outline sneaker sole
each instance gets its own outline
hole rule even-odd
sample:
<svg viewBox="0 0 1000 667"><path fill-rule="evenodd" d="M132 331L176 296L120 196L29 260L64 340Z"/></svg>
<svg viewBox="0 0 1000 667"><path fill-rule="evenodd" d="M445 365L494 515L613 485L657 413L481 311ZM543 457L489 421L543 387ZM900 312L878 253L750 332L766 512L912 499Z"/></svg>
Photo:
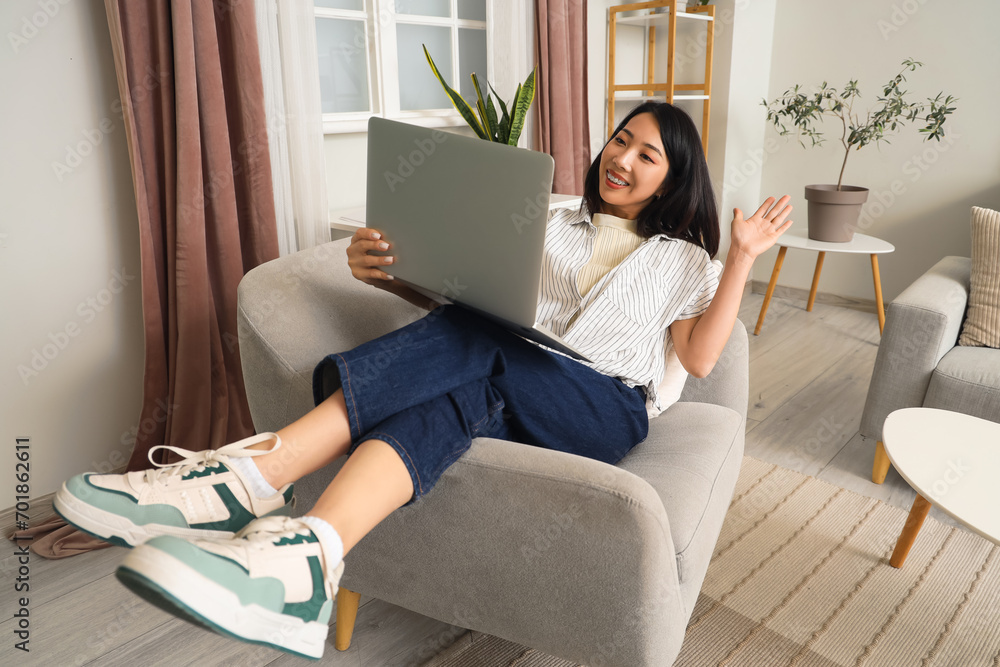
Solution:
<svg viewBox="0 0 1000 667"><path fill-rule="evenodd" d="M144 599L162 609L196 625L210 629L219 634L250 643L261 644L306 658L317 660L322 657L330 626L315 621L310 622L265 609L255 604L242 606L238 595L167 553L148 547L131 551L116 570L116 576L125 586Z"/></svg>
<svg viewBox="0 0 1000 667"><path fill-rule="evenodd" d="M228 538L233 536L234 532L185 528L160 524L136 524L126 517L99 509L73 496L64 483L53 499L53 508L67 523L92 536L120 546L134 547L153 537L161 535L170 535L185 538Z"/></svg>

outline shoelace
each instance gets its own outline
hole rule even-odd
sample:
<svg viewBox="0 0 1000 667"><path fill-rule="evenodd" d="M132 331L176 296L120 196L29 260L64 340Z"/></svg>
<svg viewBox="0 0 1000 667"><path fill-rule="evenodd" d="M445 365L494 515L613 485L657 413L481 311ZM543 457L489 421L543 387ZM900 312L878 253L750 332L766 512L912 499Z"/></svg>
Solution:
<svg viewBox="0 0 1000 667"><path fill-rule="evenodd" d="M228 458L236 458L261 456L275 451L280 448L282 444L280 438L271 450L252 450L247 447L270 439L273 434L260 434L222 447L216 450L205 450L196 452L173 446L163 445L158 445L151 448L147 456L155 468L147 470L145 478L148 483L161 483L176 475L182 475L195 470L199 471L209 467L214 467L219 463L225 463ZM159 449L166 449L184 457L181 461L169 464L161 464L153 461L153 452Z"/></svg>

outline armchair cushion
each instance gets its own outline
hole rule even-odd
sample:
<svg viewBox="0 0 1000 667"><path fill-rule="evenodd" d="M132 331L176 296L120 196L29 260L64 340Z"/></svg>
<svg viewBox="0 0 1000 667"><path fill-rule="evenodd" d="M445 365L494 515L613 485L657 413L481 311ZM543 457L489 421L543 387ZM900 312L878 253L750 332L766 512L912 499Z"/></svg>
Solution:
<svg viewBox="0 0 1000 667"><path fill-rule="evenodd" d="M1000 423L1000 351L981 347L955 347L944 356L933 373L923 406L944 409L967 414Z"/></svg>
<svg viewBox="0 0 1000 667"><path fill-rule="evenodd" d="M971 234L971 259L972 263L968 314L958 343L963 346L982 346L1000 349L1000 212L978 207L972 207Z"/></svg>

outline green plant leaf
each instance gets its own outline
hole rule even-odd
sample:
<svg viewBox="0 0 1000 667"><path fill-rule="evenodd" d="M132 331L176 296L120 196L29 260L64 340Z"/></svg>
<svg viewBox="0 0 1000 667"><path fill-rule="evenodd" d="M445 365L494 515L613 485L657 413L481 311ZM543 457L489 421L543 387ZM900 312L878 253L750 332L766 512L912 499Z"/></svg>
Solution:
<svg viewBox="0 0 1000 667"><path fill-rule="evenodd" d="M475 73L473 72L471 76L477 95L477 106L479 110L483 126L487 129L490 141L498 141L497 134L497 125L495 109L494 111L488 92L484 103L482 91Z"/></svg>
<svg viewBox="0 0 1000 667"><path fill-rule="evenodd" d="M487 117L490 124L493 141L501 142L503 141L500 136L500 130L496 110L491 97L488 94L486 99Z"/></svg>
<svg viewBox="0 0 1000 667"><path fill-rule="evenodd" d="M472 109L460 94L454 90L447 84L438 70L429 53L425 45L422 45L427 60L435 76L441 84L452 103L466 121L480 138L489 140L485 130L476 118Z"/></svg>
<svg viewBox="0 0 1000 667"><path fill-rule="evenodd" d="M510 134L507 144L516 146L524 124L525 117L534 97L535 85L535 67L533 70L528 76L523 85L523 87L519 85L512 103L512 116L511 123Z"/></svg>
<svg viewBox="0 0 1000 667"><path fill-rule="evenodd" d="M495 95L502 111L502 116L499 123L499 138L501 143L507 144L509 136L510 120L507 107L501 97L493 87L492 85L487 82L494 95Z"/></svg>

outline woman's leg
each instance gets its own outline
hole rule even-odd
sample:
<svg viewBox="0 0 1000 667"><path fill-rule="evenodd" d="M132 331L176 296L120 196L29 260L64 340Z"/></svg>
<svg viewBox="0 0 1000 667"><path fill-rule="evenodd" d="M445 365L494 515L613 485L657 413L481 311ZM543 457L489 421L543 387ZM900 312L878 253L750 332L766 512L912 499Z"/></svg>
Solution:
<svg viewBox="0 0 1000 667"><path fill-rule="evenodd" d="M351 442L346 409L342 390L338 390L301 418L276 432L283 445L277 450L253 459L265 480L277 489L325 466L348 452ZM271 449L274 444L274 439L249 447L253 449Z"/></svg>
<svg viewBox="0 0 1000 667"><path fill-rule="evenodd" d="M343 541L345 554L366 534L393 511L407 502L414 493L410 475L399 454L385 442L373 439L360 444L324 492L314 508L307 514L324 519L333 526ZM303 417L277 432L283 447L273 452L253 459L264 478L275 488L291 483L331 463L348 452L351 440L343 391L338 390ZM271 449L273 440L250 447L256 449Z"/></svg>
<svg viewBox="0 0 1000 667"><path fill-rule="evenodd" d="M394 511L406 503L413 495L414 490L410 474L398 453L384 441L372 439L361 444L351 455L308 514L323 519L332 525L341 538L345 556L357 542Z"/></svg>

